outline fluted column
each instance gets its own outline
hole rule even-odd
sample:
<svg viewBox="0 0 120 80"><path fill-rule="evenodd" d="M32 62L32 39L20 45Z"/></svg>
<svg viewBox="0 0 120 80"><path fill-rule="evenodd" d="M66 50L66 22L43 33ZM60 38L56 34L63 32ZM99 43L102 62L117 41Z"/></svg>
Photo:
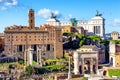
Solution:
<svg viewBox="0 0 120 80"><path fill-rule="evenodd" d="M30 50L29 52L29 64L32 65L33 59L33 54Z"/></svg>
<svg viewBox="0 0 120 80"><path fill-rule="evenodd" d="M79 74L79 59L78 58L79 56L77 52L74 52L74 74Z"/></svg>
<svg viewBox="0 0 120 80"><path fill-rule="evenodd" d="M95 69L96 67L96 74L98 70L98 58L96 58Z"/></svg>
<svg viewBox="0 0 120 80"><path fill-rule="evenodd" d="M84 74L84 58L82 58L82 74Z"/></svg>
<svg viewBox="0 0 120 80"><path fill-rule="evenodd" d="M27 61L27 49L24 53L24 62L26 65Z"/></svg>
<svg viewBox="0 0 120 80"><path fill-rule="evenodd" d="M91 58L90 61L90 72L92 75L93 71L93 58Z"/></svg>

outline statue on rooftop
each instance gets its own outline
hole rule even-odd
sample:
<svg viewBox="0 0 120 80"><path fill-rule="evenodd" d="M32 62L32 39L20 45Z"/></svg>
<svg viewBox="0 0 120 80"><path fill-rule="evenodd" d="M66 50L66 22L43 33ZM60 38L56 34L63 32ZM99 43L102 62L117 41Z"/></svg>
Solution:
<svg viewBox="0 0 120 80"><path fill-rule="evenodd" d="M96 10L97 14L96 12L96 16L102 16L102 14L100 14L98 10Z"/></svg>
<svg viewBox="0 0 120 80"><path fill-rule="evenodd" d="M57 16L52 12L51 13L51 18L55 18L55 20Z"/></svg>

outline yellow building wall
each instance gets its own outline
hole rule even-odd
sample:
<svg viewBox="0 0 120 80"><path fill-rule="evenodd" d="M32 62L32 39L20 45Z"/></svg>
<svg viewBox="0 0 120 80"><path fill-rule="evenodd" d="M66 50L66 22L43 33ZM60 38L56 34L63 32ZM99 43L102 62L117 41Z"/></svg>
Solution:
<svg viewBox="0 0 120 80"><path fill-rule="evenodd" d="M120 54L116 54L115 57L115 63L116 67L120 67Z"/></svg>
<svg viewBox="0 0 120 80"><path fill-rule="evenodd" d="M71 27L69 26L65 26L62 31L62 33L69 32L71 32Z"/></svg>

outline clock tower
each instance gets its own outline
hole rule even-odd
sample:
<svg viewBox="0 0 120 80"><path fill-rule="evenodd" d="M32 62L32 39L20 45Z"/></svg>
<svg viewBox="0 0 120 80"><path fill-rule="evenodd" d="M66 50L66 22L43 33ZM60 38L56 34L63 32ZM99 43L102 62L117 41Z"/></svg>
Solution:
<svg viewBox="0 0 120 80"><path fill-rule="evenodd" d="M28 13L28 28L29 26L32 30L35 26L35 22L34 15L34 10L32 9L30 9Z"/></svg>

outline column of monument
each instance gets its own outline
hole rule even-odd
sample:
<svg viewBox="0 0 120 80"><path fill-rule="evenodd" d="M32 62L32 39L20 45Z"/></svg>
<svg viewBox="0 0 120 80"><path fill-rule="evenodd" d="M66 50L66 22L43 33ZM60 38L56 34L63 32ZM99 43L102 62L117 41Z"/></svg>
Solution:
<svg viewBox="0 0 120 80"><path fill-rule="evenodd" d="M79 61L78 56L79 56L77 52L74 52L74 72L75 74L79 74Z"/></svg>
<svg viewBox="0 0 120 80"><path fill-rule="evenodd" d="M90 72L92 75L93 71L93 58L90 58Z"/></svg>
<svg viewBox="0 0 120 80"><path fill-rule="evenodd" d="M84 74L84 58L82 58L82 74Z"/></svg>
<svg viewBox="0 0 120 80"><path fill-rule="evenodd" d="M37 49L37 62L41 67L42 65L42 53L40 48L38 46Z"/></svg>
<svg viewBox="0 0 120 80"><path fill-rule="evenodd" d="M97 74L98 68L98 58L96 58L95 67L95 71Z"/></svg>
<svg viewBox="0 0 120 80"><path fill-rule="evenodd" d="M33 49L29 49L28 52L29 56L28 54L29 58L29 61L28 61L30 65L32 65L33 59Z"/></svg>
<svg viewBox="0 0 120 80"><path fill-rule="evenodd" d="M24 62L26 65L27 61L27 50L25 50L24 55Z"/></svg>

